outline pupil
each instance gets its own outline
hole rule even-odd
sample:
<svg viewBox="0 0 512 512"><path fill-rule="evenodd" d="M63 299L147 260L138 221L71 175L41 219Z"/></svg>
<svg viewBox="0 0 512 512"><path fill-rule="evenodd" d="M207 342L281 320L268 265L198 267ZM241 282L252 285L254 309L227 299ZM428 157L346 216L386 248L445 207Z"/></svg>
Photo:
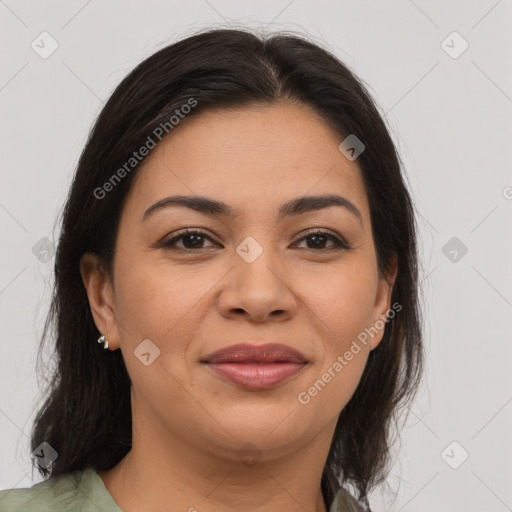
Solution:
<svg viewBox="0 0 512 512"><path fill-rule="evenodd" d="M192 242L192 248L200 244L202 237L201 235L189 235L184 238L184 244L186 248L190 248L187 246L186 240L188 239L189 240L194 239Z"/></svg>
<svg viewBox="0 0 512 512"><path fill-rule="evenodd" d="M315 247L319 247L324 241L325 243L325 237L321 235L313 235L308 238L311 240L315 240L317 241L313 244L314 246Z"/></svg>

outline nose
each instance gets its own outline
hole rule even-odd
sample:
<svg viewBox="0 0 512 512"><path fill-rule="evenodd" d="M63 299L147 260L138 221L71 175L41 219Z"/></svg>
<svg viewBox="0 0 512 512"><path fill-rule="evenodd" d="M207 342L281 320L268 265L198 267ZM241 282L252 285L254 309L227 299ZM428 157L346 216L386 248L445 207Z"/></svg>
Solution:
<svg viewBox="0 0 512 512"><path fill-rule="evenodd" d="M223 316L233 318L243 318L252 322L261 323L272 321L284 321L293 317L297 309L297 300L292 290L294 284L289 282L291 274L286 275L283 265L272 255L270 250L264 250L254 261L246 260L235 252L233 256L233 262L234 268L227 275L218 303L220 312Z"/></svg>

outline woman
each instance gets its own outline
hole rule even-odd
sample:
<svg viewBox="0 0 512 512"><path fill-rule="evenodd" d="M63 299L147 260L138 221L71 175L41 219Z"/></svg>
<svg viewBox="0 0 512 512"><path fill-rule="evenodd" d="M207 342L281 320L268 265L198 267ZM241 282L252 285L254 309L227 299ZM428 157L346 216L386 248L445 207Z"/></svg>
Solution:
<svg viewBox="0 0 512 512"><path fill-rule="evenodd" d="M205 511L369 511L368 492L384 480L389 463L390 435L393 422L418 387L423 362L414 209L401 173L399 158L381 115L359 79L328 51L301 38L284 34L262 37L247 31L222 29L198 33L158 51L135 68L115 90L96 121L80 160L65 208L55 264L56 289L42 341L55 323L58 364L47 398L36 419L32 435L33 460L46 480L28 488L0 492L0 510Z"/></svg>

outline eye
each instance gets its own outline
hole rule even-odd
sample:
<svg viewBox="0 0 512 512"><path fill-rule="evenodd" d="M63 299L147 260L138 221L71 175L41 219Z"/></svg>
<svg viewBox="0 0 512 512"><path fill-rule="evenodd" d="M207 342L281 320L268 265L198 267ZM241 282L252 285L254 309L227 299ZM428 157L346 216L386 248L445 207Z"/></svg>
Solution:
<svg viewBox="0 0 512 512"><path fill-rule="evenodd" d="M172 238L163 242L162 247L173 249L176 248L186 251L195 252L196 249L201 249L208 248L202 246L205 240L206 239L212 241L212 239L203 232L196 230L188 230L183 231ZM181 247L177 245L177 241L183 241L183 246Z"/></svg>
<svg viewBox="0 0 512 512"><path fill-rule="evenodd" d="M306 240L306 241L310 240L312 247L306 247L306 249L313 250L317 252L323 251L340 250L350 250L351 247L346 241L329 231L320 230L316 230L309 233L301 238L297 243ZM326 248L325 244L330 241L335 245Z"/></svg>
<svg viewBox="0 0 512 512"><path fill-rule="evenodd" d="M316 230L308 233L296 242L296 244L305 240L308 245L305 249L312 250L316 252L338 250L351 250L351 247L345 240L329 231L321 230ZM213 241L205 232L197 230L187 229L162 242L161 246L167 249L177 249L188 252L197 252L197 250L209 248L203 245L206 240ZM324 247L327 242L332 242L331 247ZM182 242L182 246L178 246L178 242Z"/></svg>

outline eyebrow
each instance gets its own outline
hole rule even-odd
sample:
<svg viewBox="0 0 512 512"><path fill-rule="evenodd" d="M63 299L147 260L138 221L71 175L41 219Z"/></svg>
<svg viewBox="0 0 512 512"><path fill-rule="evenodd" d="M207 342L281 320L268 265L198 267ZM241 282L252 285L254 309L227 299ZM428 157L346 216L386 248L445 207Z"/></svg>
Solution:
<svg viewBox="0 0 512 512"><path fill-rule="evenodd" d="M143 221L156 212L164 208L175 206L189 208L204 214L212 216L236 217L241 213L223 202L204 197L198 196L186 196L178 195L164 198L160 200L148 208L144 213L142 219ZM281 220L289 216L298 215L334 206L343 207L353 214L363 226L363 218L361 213L357 207L347 199L341 196L335 195L320 195L318 196L306 196L295 198L281 205L278 212L277 219Z"/></svg>

